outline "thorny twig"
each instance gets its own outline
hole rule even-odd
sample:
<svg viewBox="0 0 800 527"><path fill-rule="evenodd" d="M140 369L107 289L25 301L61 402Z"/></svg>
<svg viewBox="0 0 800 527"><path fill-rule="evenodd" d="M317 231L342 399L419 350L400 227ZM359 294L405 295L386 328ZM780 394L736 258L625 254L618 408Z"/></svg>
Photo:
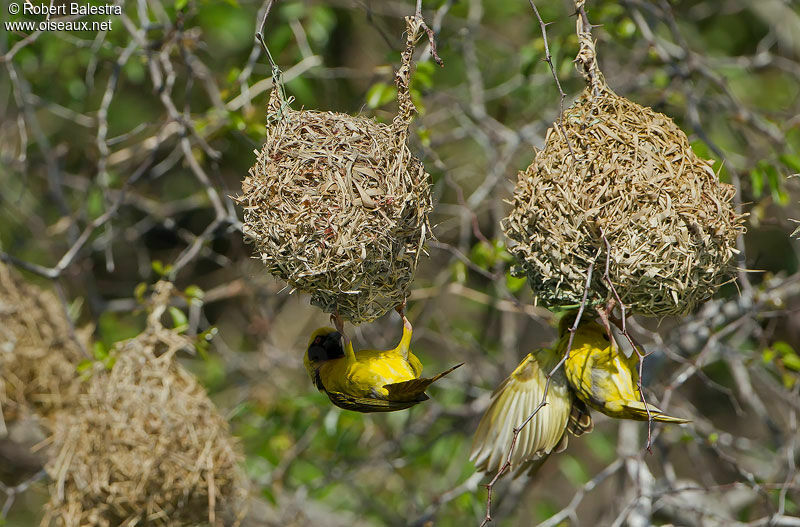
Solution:
<svg viewBox="0 0 800 527"><path fill-rule="evenodd" d="M648 438L646 446L647 451L652 453L651 447L652 443L652 428L653 418L648 404L645 398L642 382L643 366L643 362L647 354L642 352L637 344L627 331L626 318L627 318L626 307L622 301L614 285L610 275L610 263L612 247L602 228L601 227L600 232L606 251L606 258L604 275L604 279L613 295L617 306L619 306L621 313L621 331L632 347L638 358L638 375L637 386L641 400L645 406L648 418ZM606 324L606 329L609 330L607 318L603 317ZM608 309L605 315L607 317L612 309ZM613 341L613 335L608 335L612 343ZM613 308L613 304L610 304L608 308Z"/></svg>
<svg viewBox="0 0 800 527"><path fill-rule="evenodd" d="M0 481L0 491L6 495L6 498L0 511L0 519L5 519L7 516L17 496L25 492L33 484L43 479L46 475L46 471L42 469L20 483L14 486L8 486Z"/></svg>
<svg viewBox="0 0 800 527"><path fill-rule="evenodd" d="M276 0L269 0L259 24L258 29L255 34L256 39L260 42L263 49L272 69L273 78L277 80L280 76L280 70L276 64L266 44L263 33L266 21Z"/></svg>
<svg viewBox="0 0 800 527"><path fill-rule="evenodd" d="M422 15L422 0L417 0L416 3L415 17L419 20L423 29L426 33L429 41L429 46L431 55L436 63L443 68L444 64L438 54L435 39L435 35L432 29L426 24Z"/></svg>
<svg viewBox="0 0 800 527"><path fill-rule="evenodd" d="M547 25L543 20L533 0L528 0L531 6L539 23L544 45L545 55L544 60L548 65L559 92L560 99L559 102L559 114L555 124L556 127L561 134L565 141L569 150L573 160L577 163L577 159L572 147L571 143L563 128L562 121L564 110L564 102L566 98L566 94L563 90L554 67L548 41L546 29Z"/></svg>
<svg viewBox="0 0 800 527"><path fill-rule="evenodd" d="M486 514L479 527L484 527L492 521L491 512L493 487L497 482L511 467L511 461L518 437L521 432L547 403L547 397L552 377L568 359L573 343L574 337L586 307L595 263L600 254L599 249L588 268L583 297L573 325L569 329L570 334L564 355L546 376L546 381L541 401L528 417L514 429L511 443L504 463L486 486L487 490L487 497Z"/></svg>

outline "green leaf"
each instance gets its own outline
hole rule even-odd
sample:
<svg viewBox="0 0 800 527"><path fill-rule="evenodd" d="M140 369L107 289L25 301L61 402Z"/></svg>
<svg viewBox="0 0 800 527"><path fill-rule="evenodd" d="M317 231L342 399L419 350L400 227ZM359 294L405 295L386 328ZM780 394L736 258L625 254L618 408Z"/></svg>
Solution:
<svg viewBox="0 0 800 527"><path fill-rule="evenodd" d="M174 329L180 332L185 330L188 326L188 320L186 316L183 311L173 306L169 306L169 312L172 318Z"/></svg>
<svg viewBox="0 0 800 527"><path fill-rule="evenodd" d="M776 341L767 349L771 350L775 353L783 357L784 356L796 354L794 348L788 343L784 341Z"/></svg>
<svg viewBox="0 0 800 527"><path fill-rule="evenodd" d="M103 343L102 342L96 341L93 345L93 355L97 361L101 361L108 358L108 352Z"/></svg>
<svg viewBox="0 0 800 527"><path fill-rule="evenodd" d="M796 371L800 371L800 356L794 354L791 355L787 355L783 357L783 362L784 366L792 370Z"/></svg>
<svg viewBox="0 0 800 527"><path fill-rule="evenodd" d="M134 291L134 295L138 303L144 303L145 299L144 297L147 291L147 283L141 282L135 287Z"/></svg>
<svg viewBox="0 0 800 527"><path fill-rule="evenodd" d="M174 6L176 11L179 11L186 7L188 0L175 0Z"/></svg>
<svg viewBox="0 0 800 527"><path fill-rule="evenodd" d="M76 367L76 371L79 373L83 373L90 370L92 366L95 362L90 359L84 359L78 363Z"/></svg>
<svg viewBox="0 0 800 527"><path fill-rule="evenodd" d="M620 37L625 38L630 38L635 34L636 30L636 26L634 22L629 18L625 17L617 26L617 33Z"/></svg>
<svg viewBox="0 0 800 527"><path fill-rule="evenodd" d="M782 179L780 174L777 168L774 165L770 164L766 168L766 172L767 180L770 190L774 200L780 202L780 192L782 184Z"/></svg>
<svg viewBox="0 0 800 527"><path fill-rule="evenodd" d="M762 359L763 363L767 364L771 363L774 359L776 355L775 351L769 348L766 348L762 353Z"/></svg>
<svg viewBox="0 0 800 527"><path fill-rule="evenodd" d="M750 171L750 178L752 189L753 194L755 198L759 198L762 196L766 177L763 171L759 166Z"/></svg>
<svg viewBox="0 0 800 527"><path fill-rule="evenodd" d="M416 69L412 78L412 86L420 90L427 90L433 86L433 81L432 77L435 71L434 65L432 61L424 61L426 62L421 62L416 65Z"/></svg>
<svg viewBox="0 0 800 527"><path fill-rule="evenodd" d="M184 293L188 298L202 300L204 297L205 293L199 286L195 285L189 285L184 291Z"/></svg>
<svg viewBox="0 0 800 527"><path fill-rule="evenodd" d="M452 268L453 282L460 284L464 284L467 279L467 267L465 263L461 261L457 261L453 264Z"/></svg>
<svg viewBox="0 0 800 527"><path fill-rule="evenodd" d="M470 255L470 259L477 265L482 268L487 270L493 266L496 260L496 254L493 246L486 242L481 241L473 245Z"/></svg>
<svg viewBox="0 0 800 527"><path fill-rule="evenodd" d="M373 109L382 106L395 99L396 95L396 88L387 84L382 82L378 82L369 89L366 95L366 103L368 107Z"/></svg>
<svg viewBox="0 0 800 527"><path fill-rule="evenodd" d="M419 126L416 131L421 144L426 147L430 147L431 143L431 135L430 130L423 126Z"/></svg>
<svg viewBox="0 0 800 527"><path fill-rule="evenodd" d="M242 113L236 112L229 112L229 117L233 128L239 131L243 131L246 129L247 125L244 119L241 114Z"/></svg>
<svg viewBox="0 0 800 527"><path fill-rule="evenodd" d="M112 355L103 361L104 367L105 365L106 370L112 370L115 364L117 359L116 355Z"/></svg>
<svg viewBox="0 0 800 527"><path fill-rule="evenodd" d="M506 273L506 287L510 293L514 293L518 292L523 288L527 281L526 277L516 277L512 275L510 271Z"/></svg>
<svg viewBox="0 0 800 527"><path fill-rule="evenodd" d="M104 203L102 191L98 188L95 187L90 190L86 199L88 216L93 220L103 214L104 210Z"/></svg>
<svg viewBox="0 0 800 527"><path fill-rule="evenodd" d="M793 154L783 154L779 156L779 159L784 165L795 173L800 173L800 156Z"/></svg>

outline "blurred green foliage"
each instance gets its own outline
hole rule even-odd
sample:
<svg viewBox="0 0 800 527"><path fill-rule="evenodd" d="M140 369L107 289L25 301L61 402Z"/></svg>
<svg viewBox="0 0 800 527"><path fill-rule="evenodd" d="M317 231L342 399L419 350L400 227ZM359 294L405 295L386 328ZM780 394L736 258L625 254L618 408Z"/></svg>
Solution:
<svg viewBox="0 0 800 527"><path fill-rule="evenodd" d="M235 195L263 139L268 89L254 90L272 74L253 37L260 3L247 0L176 0L172 2L124 2L125 21L115 16L111 32L42 33L23 45L27 35L10 32L0 34L0 54L15 53L0 65L0 100L4 113L0 122L0 249L25 261L53 267L91 221L101 217L126 193L112 222L92 232L85 247L60 280L78 325L93 324L96 343L82 373L96 360L111 368L113 345L142 331L148 285L163 277L175 278L186 302L167 311L172 326L197 335L197 355L182 358L228 415L244 446L254 494L281 511L293 500L331 513L330 524L460 526L484 517L486 495L466 457L482 403L523 354L552 338L543 321L496 309L499 298L533 304L524 279L511 276L511 259L498 226L517 170L526 167L560 109L560 95L545 62L545 41L527 2L425 1L428 23L442 13L437 48L447 67L438 69L428 58L417 64L411 91L419 112L412 143L431 173L437 204L432 220L438 240L457 251L431 249L416 278L419 299L411 302L415 350L429 371L463 360L468 365L432 391L432 402L390 415L361 415L336 409L308 381L301 362L307 334L327 318L263 274L237 230L225 224L203 237L216 212L181 148L181 138L191 140L191 153L221 196ZM683 0L654 2L598 0L588 2L601 64L614 90L670 116L688 133L695 152L714 161L722 180L735 183L751 219L741 266L790 274L797 273L796 244L787 237L799 215L797 181L787 177L800 171L800 90L797 43L783 42L754 2ZM385 122L392 119L396 93L392 72L402 44L402 16L413 12L412 2L320 2L279 1L266 23L267 46L284 73L315 56L319 63L285 79L295 107L367 114ZM527 526L547 519L567 505L576 491L616 457L617 427L602 419L592 434L571 442L570 451L547 463L539 479L528 485L504 482L496 498L497 525ZM654 454L685 478L695 478L698 469L678 449L706 452L727 434L739 434L771 446L773 438L732 411L728 398L698 381L687 384L681 402L701 400L709 421L724 431L688 433L664 428ZM783 318L763 342L748 334L738 350L796 396L800 363L797 329ZM570 101L583 88L572 62L578 46L569 2L539 2L554 68ZM357 340L372 347L392 345L400 330L396 319L390 317L357 331ZM697 375L730 389L736 383L728 362L717 358ZM614 504L594 494L579 509L581 518L611 520ZM682 361L653 367L651 388L660 392ZM33 525L28 506L21 501L1 525ZM99 112L107 93L107 159L99 146ZM735 486L741 475L715 466L709 482ZM760 502L741 512L741 522L771 512ZM446 290L455 283L485 296L455 297ZM176 263L198 239L196 257L178 269ZM787 515L797 512L797 494L782 497ZM127 182L143 164L146 173L129 188ZM179 134L164 132L178 121L187 127ZM24 20L3 11L4 21ZM720 294L737 295L732 285ZM777 2L796 12L796 4Z"/></svg>

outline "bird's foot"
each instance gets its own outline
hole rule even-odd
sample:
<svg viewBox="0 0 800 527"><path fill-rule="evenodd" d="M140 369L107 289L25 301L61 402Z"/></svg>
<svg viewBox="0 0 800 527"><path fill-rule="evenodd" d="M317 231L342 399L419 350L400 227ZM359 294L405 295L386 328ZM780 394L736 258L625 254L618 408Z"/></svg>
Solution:
<svg viewBox="0 0 800 527"><path fill-rule="evenodd" d="M405 311L408 302L404 299L402 303L397 305L395 309L400 315L402 319L404 326L405 330L412 331L412 326L410 322L406 316Z"/></svg>
<svg viewBox="0 0 800 527"><path fill-rule="evenodd" d="M613 310L616 304L615 300L612 296L608 301L605 307L601 308L599 305L596 309L600 319L606 331L609 341L613 342L613 338L614 339L610 323L611 318L613 315Z"/></svg>
<svg viewBox="0 0 800 527"><path fill-rule="evenodd" d="M330 319L334 325L336 329L340 334L344 335L344 322L338 311L333 314L331 314Z"/></svg>

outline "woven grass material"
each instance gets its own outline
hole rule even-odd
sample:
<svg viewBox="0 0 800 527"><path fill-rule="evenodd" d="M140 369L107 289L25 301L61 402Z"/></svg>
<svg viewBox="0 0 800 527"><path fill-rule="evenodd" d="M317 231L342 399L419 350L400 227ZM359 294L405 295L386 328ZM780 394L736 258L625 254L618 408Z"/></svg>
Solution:
<svg viewBox="0 0 800 527"><path fill-rule="evenodd" d="M603 276L609 252L611 281L625 306L635 313L652 316L685 314L710 297L720 284L728 280L736 237L743 231L742 220L731 205L735 187L719 182L710 162L697 157L684 134L669 117L615 94L607 85L596 63L593 42L582 29L579 15L580 51L577 62L589 85L580 98L562 114L560 131L557 124L547 131L544 149L537 152L531 165L518 176L510 214L503 221L504 232L515 244L512 249L539 301L548 308L581 303L588 269L595 262L588 301L595 304L604 303L613 296ZM603 234L611 247L608 252Z"/></svg>
<svg viewBox="0 0 800 527"><path fill-rule="evenodd" d="M94 370L72 411L59 413L55 418L50 461L45 468L52 479L51 496L42 525L73 526L122 526L145 525L162 526L232 525L245 496L245 479L239 465L242 458L238 444L231 437L227 425L194 377L174 361L174 353L189 344L189 339L161 326L159 319L164 303L150 314L147 330L133 339L117 344L112 352L117 358L111 370ZM160 284L162 294L172 286Z"/></svg>
<svg viewBox="0 0 800 527"><path fill-rule="evenodd" d="M242 186L244 195L235 198L244 208L243 232L253 243L268 272L286 281L291 287L311 294L311 302L328 313L336 313L355 324L374 320L406 298L427 238L431 233L427 215L432 207L428 175L419 159L412 155L407 145L408 129L415 111L409 92L410 73L414 43L420 31L420 20L407 17L407 41L400 68L395 75L398 92L399 112L390 126L368 118L330 112L292 110L278 85L273 91L269 103L266 141Z"/></svg>
<svg viewBox="0 0 800 527"><path fill-rule="evenodd" d="M26 283L15 271L0 262L0 417L8 423L30 412L47 415L69 404L78 393L76 366L85 357L73 334L60 300L51 292Z"/></svg>

